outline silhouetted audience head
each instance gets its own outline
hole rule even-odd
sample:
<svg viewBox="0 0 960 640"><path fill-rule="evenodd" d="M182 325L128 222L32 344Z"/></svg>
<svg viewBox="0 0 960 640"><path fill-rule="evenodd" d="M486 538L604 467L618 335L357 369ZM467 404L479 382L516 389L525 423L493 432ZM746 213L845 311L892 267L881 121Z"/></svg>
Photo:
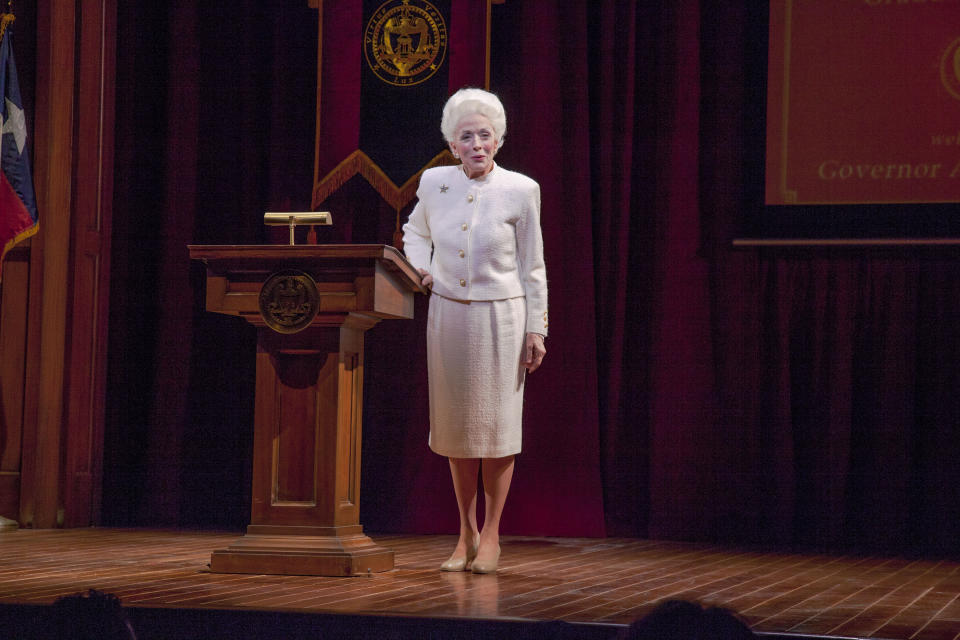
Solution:
<svg viewBox="0 0 960 640"><path fill-rule="evenodd" d="M705 608L694 602L679 600L670 600L660 604L649 613L633 622L620 636L621 640L736 640L757 638L749 626L731 610L715 607Z"/></svg>
<svg viewBox="0 0 960 640"><path fill-rule="evenodd" d="M85 594L80 593L59 598L54 602L52 619L44 623L44 627L54 632L49 636L67 640L137 640L131 623L117 596L91 589Z"/></svg>

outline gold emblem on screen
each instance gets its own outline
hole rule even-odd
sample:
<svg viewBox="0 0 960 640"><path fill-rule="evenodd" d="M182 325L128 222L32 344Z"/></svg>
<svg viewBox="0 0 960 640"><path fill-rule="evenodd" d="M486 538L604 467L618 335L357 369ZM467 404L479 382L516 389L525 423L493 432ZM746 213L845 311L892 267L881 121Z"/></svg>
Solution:
<svg viewBox="0 0 960 640"><path fill-rule="evenodd" d="M951 43L946 49L942 57L940 67L941 75L941 79L946 89L956 98L960 101L960 37Z"/></svg>
<svg viewBox="0 0 960 640"><path fill-rule="evenodd" d="M274 273L264 282L259 295L259 308L261 316L268 327L279 333L289 334L298 332L309 326L318 313L319 307L319 295L316 283L311 276L304 272L296 270L285 270Z"/></svg>
<svg viewBox="0 0 960 640"><path fill-rule="evenodd" d="M364 36L364 52L368 66L380 80L395 86L406 86L419 84L433 76L444 62L447 48L447 27L439 10L429 2L422 0L390 0L380 6L373 14L366 26Z"/></svg>

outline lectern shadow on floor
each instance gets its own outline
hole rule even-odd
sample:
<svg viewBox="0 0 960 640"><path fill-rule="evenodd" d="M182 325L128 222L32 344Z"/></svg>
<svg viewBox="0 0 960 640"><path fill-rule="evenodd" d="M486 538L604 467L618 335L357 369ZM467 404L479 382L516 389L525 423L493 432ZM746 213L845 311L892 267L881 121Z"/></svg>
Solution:
<svg viewBox="0 0 960 640"><path fill-rule="evenodd" d="M246 533L226 549L213 551L210 566L213 572L345 576L393 569L394 552L380 546L364 534L359 519L364 333L382 319L412 319L415 293L422 292L417 272L395 248L384 245L269 245L261 246L190 246L190 256L206 265L206 310L243 317L257 328L255 412L251 518Z"/></svg>

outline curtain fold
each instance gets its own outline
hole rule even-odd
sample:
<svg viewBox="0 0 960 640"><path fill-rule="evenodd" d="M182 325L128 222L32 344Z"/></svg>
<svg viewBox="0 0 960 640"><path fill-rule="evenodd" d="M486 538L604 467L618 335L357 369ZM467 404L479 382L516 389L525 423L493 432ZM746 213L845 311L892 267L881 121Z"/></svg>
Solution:
<svg viewBox="0 0 960 640"><path fill-rule="evenodd" d="M643 125L652 121L654 92L643 90L648 84L640 71L648 69L654 57L643 45L654 32L653 25L642 13L638 3L609 3L601 5L590 23L591 47L589 85L591 98L590 125L590 165L593 243L599 403L598 423L600 430L605 516L608 531L616 535L635 535L644 529L646 514L647 435L649 394L646 370L633 365L638 361L629 356L649 351L649 334L645 311L650 278L630 267L651 253L649 244L634 246L649 238L655 217L633 215L652 174L656 141L651 128Z"/></svg>

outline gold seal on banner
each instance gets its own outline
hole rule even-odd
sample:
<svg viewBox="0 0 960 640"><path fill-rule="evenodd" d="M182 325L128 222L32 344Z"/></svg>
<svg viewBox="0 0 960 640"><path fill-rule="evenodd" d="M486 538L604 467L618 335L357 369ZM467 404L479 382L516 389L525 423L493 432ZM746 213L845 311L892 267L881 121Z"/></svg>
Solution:
<svg viewBox="0 0 960 640"><path fill-rule="evenodd" d="M941 79L946 89L956 98L960 101L960 37L951 43L946 49L941 59L940 72L941 70Z"/></svg>
<svg viewBox="0 0 960 640"><path fill-rule="evenodd" d="M366 26L364 36L364 50L367 63L375 75L385 83L396 86L407 86L422 83L436 73L444 61L447 48L447 28L441 13L435 6L425 0L390 0L380 6L373 14Z"/></svg>
<svg viewBox="0 0 960 640"><path fill-rule="evenodd" d="M261 287L259 298L259 309L262 317L267 326L279 333L289 334L298 332L309 326L318 313L319 307L319 295L316 283L311 276L304 272L296 270L284 270L272 274Z"/></svg>

